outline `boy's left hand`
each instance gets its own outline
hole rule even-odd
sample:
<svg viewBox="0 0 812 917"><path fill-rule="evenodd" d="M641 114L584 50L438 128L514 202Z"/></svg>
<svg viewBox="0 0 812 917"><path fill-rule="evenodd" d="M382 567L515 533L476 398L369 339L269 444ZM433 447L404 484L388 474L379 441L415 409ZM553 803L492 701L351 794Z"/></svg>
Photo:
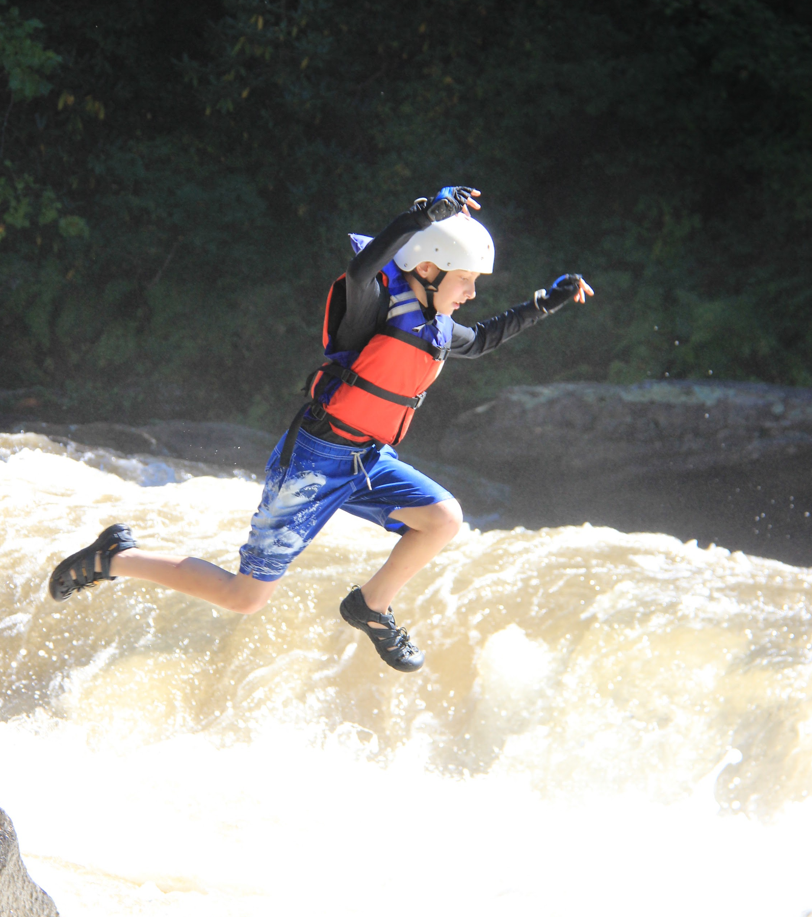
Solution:
<svg viewBox="0 0 812 917"><path fill-rule="evenodd" d="M479 210L481 205L474 198L480 196L481 192L476 189L465 186L449 186L442 188L427 207L427 213L432 222L438 222L456 214L462 212L470 217L469 206Z"/></svg>
<svg viewBox="0 0 812 917"><path fill-rule="evenodd" d="M593 296L594 292L590 285L578 274L565 274L558 277L549 290L542 289L535 292L533 300L537 308L546 313L551 313L557 310L571 299L576 302L584 303L587 296Z"/></svg>
<svg viewBox="0 0 812 917"><path fill-rule="evenodd" d="M585 296L594 296L594 291L588 283L579 275L575 275L578 279L578 289L573 298L576 302L585 303Z"/></svg>

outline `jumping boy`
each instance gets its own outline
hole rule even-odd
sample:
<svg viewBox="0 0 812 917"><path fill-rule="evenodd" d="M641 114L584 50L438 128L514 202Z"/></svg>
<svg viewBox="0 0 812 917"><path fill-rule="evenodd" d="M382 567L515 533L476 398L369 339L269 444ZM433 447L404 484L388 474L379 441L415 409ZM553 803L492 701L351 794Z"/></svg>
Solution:
<svg viewBox="0 0 812 917"><path fill-rule="evenodd" d="M48 584L52 597L60 601L99 581L128 575L162 585L235 612L250 614L265 606L288 567L339 507L401 536L385 563L362 587L354 587L339 607L344 621L368 634L383 661L399 671L416 671L423 663L424 655L396 625L390 604L402 587L455 537L462 522L461 508L450 492L399 459L392 446L402 441L414 413L448 357L474 358L485 354L552 313L571 299L582 302L594 292L579 275L563 274L549 290L537 290L532 299L473 327L458 324L452 317L474 295L478 276L493 271L494 245L488 230L470 216L469 207L479 211L479 190L460 186L443 188L432 200L420 199L373 239L351 236L356 253L345 274L330 288L324 326L325 362L309 381L310 399L273 452L267 466L263 492L236 575L202 559L150 553L139 549L127 524L109 526L94 543L59 563Z"/></svg>

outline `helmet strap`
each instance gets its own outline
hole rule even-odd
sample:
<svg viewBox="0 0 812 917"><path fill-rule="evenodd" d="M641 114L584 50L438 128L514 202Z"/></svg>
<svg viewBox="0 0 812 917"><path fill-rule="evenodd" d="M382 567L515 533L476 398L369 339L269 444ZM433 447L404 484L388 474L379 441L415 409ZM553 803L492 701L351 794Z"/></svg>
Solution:
<svg viewBox="0 0 812 917"><path fill-rule="evenodd" d="M426 297L426 306L421 306L425 318L428 323L435 319L437 313L434 307L434 296L447 273L446 271L439 270L439 272L432 282L420 276L416 271L410 272L424 289Z"/></svg>

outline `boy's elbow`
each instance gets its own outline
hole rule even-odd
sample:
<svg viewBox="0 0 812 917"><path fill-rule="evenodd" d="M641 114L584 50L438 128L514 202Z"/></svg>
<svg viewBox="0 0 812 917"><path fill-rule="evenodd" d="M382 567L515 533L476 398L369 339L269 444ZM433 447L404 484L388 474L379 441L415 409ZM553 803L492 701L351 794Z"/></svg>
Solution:
<svg viewBox="0 0 812 917"><path fill-rule="evenodd" d="M349 264L346 270L346 277L348 282L353 284L358 285L362 282L364 274L363 269L363 261L359 262L359 256L356 256Z"/></svg>

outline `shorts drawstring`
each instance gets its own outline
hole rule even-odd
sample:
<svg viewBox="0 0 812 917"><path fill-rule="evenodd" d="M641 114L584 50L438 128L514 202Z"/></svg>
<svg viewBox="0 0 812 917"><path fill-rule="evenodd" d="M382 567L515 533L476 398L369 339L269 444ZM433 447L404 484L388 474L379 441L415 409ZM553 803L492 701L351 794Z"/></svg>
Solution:
<svg viewBox="0 0 812 917"><path fill-rule="evenodd" d="M370 491L372 490L372 486L371 481L362 461L363 452L352 452L353 464L353 474L358 474L362 472L365 476L367 485Z"/></svg>

